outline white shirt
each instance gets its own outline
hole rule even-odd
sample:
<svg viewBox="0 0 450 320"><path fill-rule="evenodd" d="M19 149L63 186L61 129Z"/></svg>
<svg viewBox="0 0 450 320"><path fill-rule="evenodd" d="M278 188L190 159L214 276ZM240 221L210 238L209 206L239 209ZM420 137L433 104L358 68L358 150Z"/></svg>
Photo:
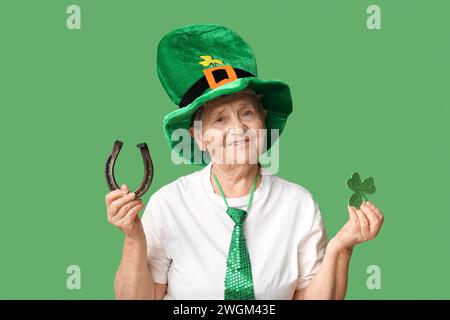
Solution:
<svg viewBox="0 0 450 320"><path fill-rule="evenodd" d="M205 299L223 300L227 257L234 223L226 212L226 206L222 197L214 192L210 179L211 163L202 169L182 177L164 186L152 195L144 211L142 221L147 241L147 249L148 259L154 282L161 283L168 283L165 299ZM262 168L261 172L262 182L255 191L251 207L244 222L244 230L251 263L255 295L255 299L292 299L296 289L304 288L319 269L323 259L328 241L319 208L312 195L306 188L283 179ZM245 210L249 199L249 195L227 199L229 206L237 207Z"/></svg>

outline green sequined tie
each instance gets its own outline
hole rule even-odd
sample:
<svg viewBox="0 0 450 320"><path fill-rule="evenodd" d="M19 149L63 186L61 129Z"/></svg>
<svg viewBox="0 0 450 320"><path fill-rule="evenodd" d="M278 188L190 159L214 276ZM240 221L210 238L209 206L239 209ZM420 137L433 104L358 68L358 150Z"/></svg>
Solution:
<svg viewBox="0 0 450 320"><path fill-rule="evenodd" d="M215 174L213 174L215 180L227 207L227 212L235 224L232 234L227 260L227 266L225 280L225 287L224 300L255 300L251 264L244 233L243 224L245 218L250 208L252 201L254 192L259 175L259 170L257 170L253 184L247 208L247 211L238 208L230 207L227 202L223 191Z"/></svg>

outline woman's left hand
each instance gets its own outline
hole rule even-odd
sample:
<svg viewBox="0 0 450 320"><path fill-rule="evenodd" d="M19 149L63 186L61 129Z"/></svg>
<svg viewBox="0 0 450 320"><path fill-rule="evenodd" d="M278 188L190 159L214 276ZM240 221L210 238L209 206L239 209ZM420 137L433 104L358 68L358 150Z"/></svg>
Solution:
<svg viewBox="0 0 450 320"><path fill-rule="evenodd" d="M369 201L362 203L359 210L352 206L347 206L350 218L342 228L330 242L347 251L351 252L354 246L358 244L375 238L380 230L384 220L384 215L374 204Z"/></svg>

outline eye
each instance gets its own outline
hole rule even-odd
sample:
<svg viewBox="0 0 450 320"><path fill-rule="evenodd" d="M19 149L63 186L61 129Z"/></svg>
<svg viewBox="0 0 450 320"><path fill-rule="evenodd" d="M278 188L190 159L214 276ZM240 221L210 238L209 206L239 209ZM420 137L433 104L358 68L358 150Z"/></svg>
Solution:
<svg viewBox="0 0 450 320"><path fill-rule="evenodd" d="M245 116L249 116L254 114L254 112L250 110L246 110L243 114Z"/></svg>
<svg viewBox="0 0 450 320"><path fill-rule="evenodd" d="M218 123L220 123L224 121L224 117L218 117L215 122Z"/></svg>

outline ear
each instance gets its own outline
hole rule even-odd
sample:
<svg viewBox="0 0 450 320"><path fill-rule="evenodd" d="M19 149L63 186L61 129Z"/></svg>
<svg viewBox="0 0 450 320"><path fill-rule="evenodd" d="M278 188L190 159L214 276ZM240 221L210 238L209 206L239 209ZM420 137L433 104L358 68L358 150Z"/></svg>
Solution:
<svg viewBox="0 0 450 320"><path fill-rule="evenodd" d="M263 123L265 123L267 116L267 111L265 108L263 111Z"/></svg>
<svg viewBox="0 0 450 320"><path fill-rule="evenodd" d="M189 134L190 132L191 137L193 137L196 143L201 151L205 151L206 149L206 147L202 138L202 134L197 130L196 131L192 125L189 129Z"/></svg>

